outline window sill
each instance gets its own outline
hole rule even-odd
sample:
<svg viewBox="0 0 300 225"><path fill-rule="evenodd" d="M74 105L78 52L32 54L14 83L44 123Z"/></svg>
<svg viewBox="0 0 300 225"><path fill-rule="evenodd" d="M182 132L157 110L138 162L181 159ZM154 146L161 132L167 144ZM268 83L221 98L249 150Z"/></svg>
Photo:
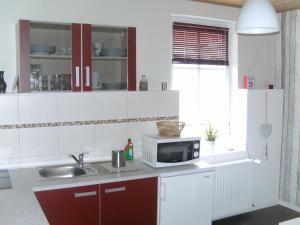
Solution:
<svg viewBox="0 0 300 225"><path fill-rule="evenodd" d="M238 160L247 159L249 158L248 155L247 151L243 150L237 150L233 151L228 151L209 153L205 152L205 154L201 154L200 159L201 157L201 161L203 161L209 164L215 164Z"/></svg>

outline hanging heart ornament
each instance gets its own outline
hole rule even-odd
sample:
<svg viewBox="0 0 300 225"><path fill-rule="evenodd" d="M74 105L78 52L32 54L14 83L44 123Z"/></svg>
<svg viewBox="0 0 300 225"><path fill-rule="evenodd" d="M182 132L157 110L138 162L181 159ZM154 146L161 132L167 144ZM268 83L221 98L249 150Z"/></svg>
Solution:
<svg viewBox="0 0 300 225"><path fill-rule="evenodd" d="M269 138L272 133L272 124L268 123L264 123L266 124L261 124L260 127L260 129L262 137L266 140Z"/></svg>

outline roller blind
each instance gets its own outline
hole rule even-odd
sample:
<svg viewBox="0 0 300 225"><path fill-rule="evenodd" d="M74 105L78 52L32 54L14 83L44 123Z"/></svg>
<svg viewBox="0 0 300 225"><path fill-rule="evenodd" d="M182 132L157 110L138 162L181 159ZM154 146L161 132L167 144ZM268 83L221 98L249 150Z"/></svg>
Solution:
<svg viewBox="0 0 300 225"><path fill-rule="evenodd" d="M229 65L229 46L228 35L229 29L222 27L216 27L193 24L181 23L173 23L173 63L182 64L197 64L220 65Z"/></svg>

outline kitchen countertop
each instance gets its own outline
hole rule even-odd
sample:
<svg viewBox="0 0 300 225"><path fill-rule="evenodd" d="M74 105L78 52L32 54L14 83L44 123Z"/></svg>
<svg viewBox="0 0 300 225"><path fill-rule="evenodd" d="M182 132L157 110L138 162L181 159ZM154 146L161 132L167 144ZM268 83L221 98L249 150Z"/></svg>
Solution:
<svg viewBox="0 0 300 225"><path fill-rule="evenodd" d="M47 225L49 224L34 194L35 191L51 190L56 189L105 183L144 178L151 177L156 177L158 176L163 177L193 173L198 172L205 172L214 170L214 166L201 161L200 163L196 164L155 169L145 164L138 160L134 161L139 167L143 168L143 170L114 173L103 175L99 175L62 179L40 180L37 177L33 168L26 168L9 170L10 177L13 188L0 190L0 225Z"/></svg>

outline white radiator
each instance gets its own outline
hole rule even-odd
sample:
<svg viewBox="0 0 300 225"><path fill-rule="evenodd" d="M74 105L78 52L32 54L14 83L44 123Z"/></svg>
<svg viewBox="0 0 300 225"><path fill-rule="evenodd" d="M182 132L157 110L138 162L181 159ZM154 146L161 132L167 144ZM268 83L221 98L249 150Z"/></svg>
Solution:
<svg viewBox="0 0 300 225"><path fill-rule="evenodd" d="M217 219L226 217L232 215L236 214L252 207L253 167L253 160L248 160L233 164L221 166L216 168L216 174L215 193L213 207L213 219Z"/></svg>

